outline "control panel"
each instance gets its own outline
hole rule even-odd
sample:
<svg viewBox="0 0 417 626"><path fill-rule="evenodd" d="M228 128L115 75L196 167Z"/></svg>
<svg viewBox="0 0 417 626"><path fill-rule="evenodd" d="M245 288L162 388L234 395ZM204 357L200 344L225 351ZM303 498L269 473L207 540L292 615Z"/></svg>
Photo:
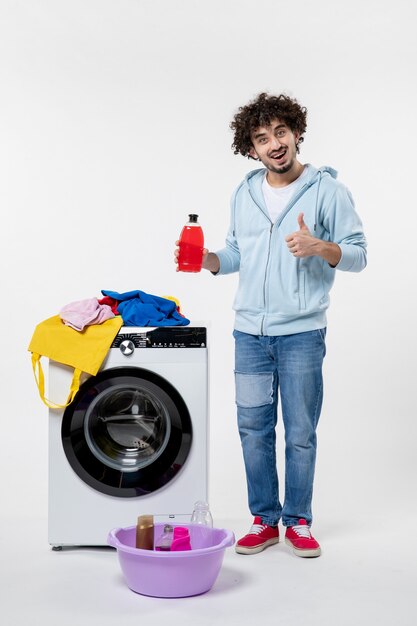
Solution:
<svg viewBox="0 0 417 626"><path fill-rule="evenodd" d="M135 348L203 348L207 348L207 329L202 327L159 327L148 331L134 332L125 332L117 334L110 348L120 348L122 352L128 354Z"/></svg>

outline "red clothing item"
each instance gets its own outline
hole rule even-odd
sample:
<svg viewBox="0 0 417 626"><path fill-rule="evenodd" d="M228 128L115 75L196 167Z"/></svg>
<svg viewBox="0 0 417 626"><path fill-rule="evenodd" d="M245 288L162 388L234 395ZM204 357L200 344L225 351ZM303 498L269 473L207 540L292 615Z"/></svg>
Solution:
<svg viewBox="0 0 417 626"><path fill-rule="evenodd" d="M117 310L118 305L118 301L108 296L104 296L102 299L98 300L99 304L105 304L111 307L111 309L114 314L115 315L119 315L118 308Z"/></svg>

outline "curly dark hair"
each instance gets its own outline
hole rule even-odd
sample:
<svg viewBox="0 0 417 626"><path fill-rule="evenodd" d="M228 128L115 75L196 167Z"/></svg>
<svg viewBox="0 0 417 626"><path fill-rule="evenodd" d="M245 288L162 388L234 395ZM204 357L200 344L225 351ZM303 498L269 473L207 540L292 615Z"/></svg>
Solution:
<svg viewBox="0 0 417 626"><path fill-rule="evenodd" d="M302 135L305 133L307 126L306 121L307 113L307 109L303 107L295 100L284 94L277 96L270 95L266 93L260 93L255 100L251 101L248 105L239 108L238 112L234 117L229 127L234 131L234 140L232 144L232 149L234 149L234 154L241 154L250 158L249 150L253 147L251 138L251 134L257 127L270 125L274 119L282 120L292 131L300 133L299 144L304 140ZM299 152L299 148L297 144L297 152Z"/></svg>

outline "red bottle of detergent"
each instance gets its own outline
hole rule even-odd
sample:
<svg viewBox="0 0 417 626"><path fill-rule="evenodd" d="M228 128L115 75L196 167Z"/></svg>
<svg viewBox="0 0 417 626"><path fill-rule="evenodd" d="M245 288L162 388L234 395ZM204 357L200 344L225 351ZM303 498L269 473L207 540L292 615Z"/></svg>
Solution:
<svg viewBox="0 0 417 626"><path fill-rule="evenodd" d="M178 267L180 271L189 272L201 272L202 260L204 244L204 237L202 229L198 221L198 215L194 214L189 214L189 221L182 229L179 241L179 246Z"/></svg>

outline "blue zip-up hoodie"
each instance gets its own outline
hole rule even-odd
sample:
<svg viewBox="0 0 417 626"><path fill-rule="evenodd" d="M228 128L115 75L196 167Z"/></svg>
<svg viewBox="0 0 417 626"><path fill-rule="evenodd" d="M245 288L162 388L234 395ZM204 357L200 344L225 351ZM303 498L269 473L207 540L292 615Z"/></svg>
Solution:
<svg viewBox="0 0 417 626"><path fill-rule="evenodd" d="M250 334L274 336L290 334L320 329L326 327L326 310L329 305L329 292L333 284L336 270L359 272L366 266L366 243L361 221L354 208L354 202L348 189L336 180L337 172L329 167L315 168L309 164L307 175L276 222L271 222L262 193L262 182L266 172L264 168L250 172L234 192L231 203L231 221L226 240L226 247L216 253L220 262L219 275L239 271L239 284L233 307L236 312L235 329ZM297 220L300 212L304 212L304 221L314 237L339 244L342 256L337 266L333 268L319 256L295 258L289 251L284 237L300 229Z"/></svg>

